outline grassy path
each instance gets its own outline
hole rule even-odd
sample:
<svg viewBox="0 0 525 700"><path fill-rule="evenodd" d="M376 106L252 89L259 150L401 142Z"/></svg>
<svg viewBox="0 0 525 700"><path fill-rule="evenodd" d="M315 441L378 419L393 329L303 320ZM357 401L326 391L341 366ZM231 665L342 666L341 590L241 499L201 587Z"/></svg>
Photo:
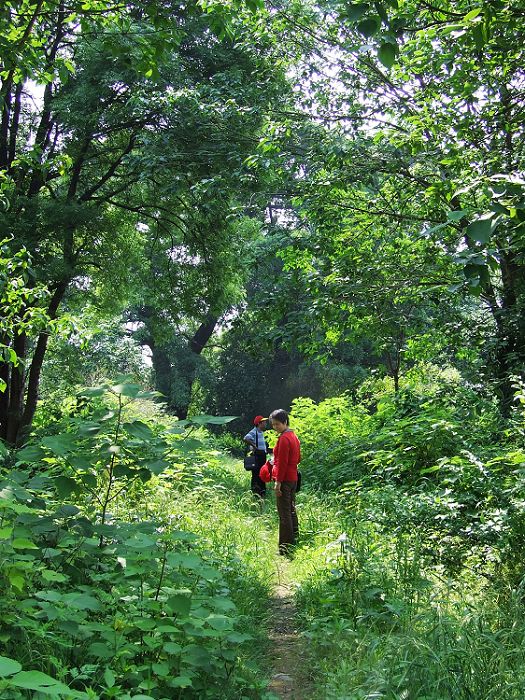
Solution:
<svg viewBox="0 0 525 700"><path fill-rule="evenodd" d="M303 640L298 632L294 596L297 587L294 581L294 564L277 554L278 538L278 522L273 491L269 491L266 501L262 507L254 500L249 488L249 476L243 469L240 461L218 454L216 459L208 462L201 485L186 492L173 493L168 503L160 506L180 514L180 527L197 533L220 561L228 575L235 601L246 620L246 631L254 636L253 653L248 650L248 664L253 664L255 674L261 682L259 694L252 696L260 700L273 700L280 697L289 700L307 700L314 697L309 691L304 666ZM300 497L303 507L309 497L305 494Z"/></svg>
<svg viewBox="0 0 525 700"><path fill-rule="evenodd" d="M292 578L292 570L289 562L285 558L277 557L276 566L277 579L271 605L271 615L269 637L271 641L271 656L273 663L273 674L269 688L277 697L292 700L307 700L309 694L304 682L302 639L298 636L294 595L295 588Z"/></svg>

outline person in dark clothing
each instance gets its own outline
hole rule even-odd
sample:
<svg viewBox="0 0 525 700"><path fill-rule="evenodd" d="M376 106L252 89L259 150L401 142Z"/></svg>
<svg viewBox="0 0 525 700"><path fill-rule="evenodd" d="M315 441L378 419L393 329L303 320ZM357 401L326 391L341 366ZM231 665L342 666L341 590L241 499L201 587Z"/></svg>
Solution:
<svg viewBox="0 0 525 700"><path fill-rule="evenodd" d="M277 507L279 518L279 554L288 555L297 538L299 529L295 503L298 478L298 471L297 466L301 459L300 443L294 432L290 429L288 413L280 408L270 413L270 419L273 429L280 434L273 451L274 459L272 475L275 480L275 490Z"/></svg>
<svg viewBox="0 0 525 700"><path fill-rule="evenodd" d="M265 464L266 460L267 448L263 432L267 419L258 414L253 421L254 427L244 436L244 440L252 449L255 456L255 467L251 473L251 490L257 497L264 498L266 495L266 484L260 479L259 474L260 468Z"/></svg>

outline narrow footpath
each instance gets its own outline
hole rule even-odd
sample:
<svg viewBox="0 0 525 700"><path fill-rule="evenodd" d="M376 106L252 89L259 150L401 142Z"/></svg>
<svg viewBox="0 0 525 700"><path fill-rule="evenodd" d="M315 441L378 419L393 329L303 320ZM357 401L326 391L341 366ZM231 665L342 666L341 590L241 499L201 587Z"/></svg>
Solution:
<svg viewBox="0 0 525 700"><path fill-rule="evenodd" d="M302 648L303 641L297 631L294 598L294 586L291 573L291 566L289 561L283 557L276 556L276 584L271 604L271 615L269 635L272 645L271 657L273 661L273 675L268 689L277 697L289 700L307 700L313 697L307 689Z"/></svg>

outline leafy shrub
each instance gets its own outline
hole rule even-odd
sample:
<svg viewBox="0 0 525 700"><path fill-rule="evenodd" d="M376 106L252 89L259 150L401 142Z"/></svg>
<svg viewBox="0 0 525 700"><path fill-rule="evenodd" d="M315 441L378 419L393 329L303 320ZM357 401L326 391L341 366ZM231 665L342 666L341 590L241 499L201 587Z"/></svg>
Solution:
<svg viewBox="0 0 525 700"><path fill-rule="evenodd" d="M129 699L137 695L150 698L235 696L241 686L249 694L254 680L238 663L239 651L251 638L243 631L244 621L230 595L229 585L213 557L202 549L196 536L179 528L179 519L166 512L154 520L138 516L132 500L144 497L144 485L163 470L184 489L184 476L206 444L194 438L203 424L224 423L229 419L202 415L170 426L150 425L133 417L133 403L146 398L137 385L125 383L85 392L88 402L81 416L76 415L62 423L65 432L46 436L16 453L17 469L3 472L0 483L0 555L3 565L0 575L0 639L4 656L0 660L0 687L6 700L20 697L20 687L35 692L53 693L55 697L89 698L100 697Z"/></svg>

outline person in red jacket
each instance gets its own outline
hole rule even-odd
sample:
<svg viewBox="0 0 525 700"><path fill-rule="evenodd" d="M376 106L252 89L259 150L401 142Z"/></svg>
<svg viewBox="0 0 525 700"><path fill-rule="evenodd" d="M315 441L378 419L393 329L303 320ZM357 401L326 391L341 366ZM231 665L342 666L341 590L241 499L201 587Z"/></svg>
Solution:
<svg viewBox="0 0 525 700"><path fill-rule="evenodd" d="M297 487L298 475L297 466L301 459L300 443L294 432L290 429L288 413L280 408L271 413L269 419L274 430L280 434L273 451L274 463L272 475L275 480L275 490L277 506L279 517L279 553L283 555L289 555L291 547L295 544L298 533L298 520L295 505L295 496Z"/></svg>

